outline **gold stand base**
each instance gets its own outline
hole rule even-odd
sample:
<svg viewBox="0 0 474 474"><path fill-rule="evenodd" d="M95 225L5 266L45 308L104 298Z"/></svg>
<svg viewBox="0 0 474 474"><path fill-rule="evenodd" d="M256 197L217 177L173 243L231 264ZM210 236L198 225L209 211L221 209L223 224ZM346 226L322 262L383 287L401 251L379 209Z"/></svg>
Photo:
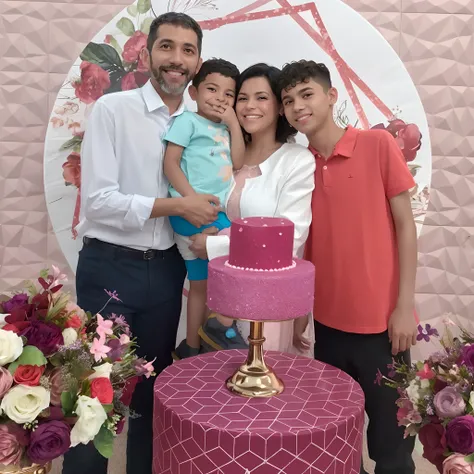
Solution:
<svg viewBox="0 0 474 474"><path fill-rule="evenodd" d="M0 473L17 474L46 474L50 472L52 467L52 463L49 463L43 466L37 465L33 465L29 467L21 469L9 466L5 466L0 469Z"/></svg>
<svg viewBox="0 0 474 474"><path fill-rule="evenodd" d="M246 362L228 379L226 384L229 390L242 396L251 398L264 397L271 397L282 393L284 389L284 385L271 368L266 365L263 354L263 344L265 340L263 336L263 322L258 322L252 321L250 325L249 346L249 350Z"/></svg>

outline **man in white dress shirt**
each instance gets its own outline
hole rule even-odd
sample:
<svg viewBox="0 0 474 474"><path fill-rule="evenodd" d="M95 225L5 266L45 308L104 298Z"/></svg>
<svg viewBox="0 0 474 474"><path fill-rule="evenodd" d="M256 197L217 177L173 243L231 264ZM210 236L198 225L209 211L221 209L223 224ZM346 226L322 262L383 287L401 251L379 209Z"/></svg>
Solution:
<svg viewBox="0 0 474 474"><path fill-rule="evenodd" d="M78 303L85 311L98 312L108 298L103 289L116 291L121 301L113 300L107 308L107 313L124 314L140 347L139 355L151 360L155 358L154 366L157 374L172 362L171 353L174 349L181 308L182 290L186 272L184 264L174 244L172 231L167 216L178 215L198 226L212 223L217 217L219 200L210 194L184 198L168 198L168 184L163 174L163 137L176 116L184 110L183 93L201 65L202 32L198 24L187 15L173 12L158 17L151 25L147 48L142 53L151 73L151 79L140 89L106 95L97 101L89 118L82 148L82 185L81 216L78 231L84 242L79 258L76 279ZM152 445L153 377L137 384L131 408L141 416L130 420L127 451L127 474L148 474L152 473ZM90 444L75 447L65 457L63 474L107 474L107 461Z"/></svg>

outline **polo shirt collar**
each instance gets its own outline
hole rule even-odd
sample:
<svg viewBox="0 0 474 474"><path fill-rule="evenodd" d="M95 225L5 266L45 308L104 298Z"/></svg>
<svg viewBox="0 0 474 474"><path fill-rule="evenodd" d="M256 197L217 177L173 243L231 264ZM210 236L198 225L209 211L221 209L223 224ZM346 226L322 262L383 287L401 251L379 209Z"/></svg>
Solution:
<svg viewBox="0 0 474 474"><path fill-rule="evenodd" d="M151 80L148 80L145 84L141 89L143 98L149 112L153 112L160 109L168 109L168 108L161 97L152 85ZM173 115L174 116L180 115L185 109L184 98L180 104L177 110Z"/></svg>
<svg viewBox="0 0 474 474"><path fill-rule="evenodd" d="M352 157L356 142L359 132L359 130L349 125L346 129L346 131L339 141L337 142L333 152L331 156L341 156L346 158L350 158ZM318 151L310 145L309 148L312 153L316 156L320 156Z"/></svg>

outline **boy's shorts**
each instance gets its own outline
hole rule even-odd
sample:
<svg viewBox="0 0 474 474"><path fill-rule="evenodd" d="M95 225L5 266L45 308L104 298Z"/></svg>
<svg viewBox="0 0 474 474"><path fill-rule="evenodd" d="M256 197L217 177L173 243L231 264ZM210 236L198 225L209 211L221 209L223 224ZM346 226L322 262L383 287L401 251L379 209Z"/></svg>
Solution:
<svg viewBox="0 0 474 474"><path fill-rule="evenodd" d="M197 258L189 248L192 242L190 237L196 234L202 233L203 230L211 227L215 227L220 231L231 226L230 221L224 212L219 212L217 219L213 223L198 228L183 218L178 216L170 216L169 221L175 233L175 240L178 248L185 262L188 274L189 281L207 280L208 276L208 260Z"/></svg>

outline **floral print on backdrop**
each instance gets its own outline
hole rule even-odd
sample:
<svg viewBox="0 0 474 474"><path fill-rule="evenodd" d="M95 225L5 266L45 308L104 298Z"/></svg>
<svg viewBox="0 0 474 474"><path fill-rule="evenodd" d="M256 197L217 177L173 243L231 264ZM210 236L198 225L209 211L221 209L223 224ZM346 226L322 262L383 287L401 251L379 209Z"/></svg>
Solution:
<svg viewBox="0 0 474 474"><path fill-rule="evenodd" d="M429 149L429 138L427 133L423 138L420 129L422 124L405 122L404 112L397 107L391 109L381 101L374 91L366 85L344 60L338 61L339 57L323 19L321 8L311 2L289 7L287 0L277 0L281 8L273 8L265 12L253 10L269 3L265 0L250 2L237 1L235 5L247 3L242 9L225 13L230 7L220 0L170 0L166 2L156 2L159 6L154 5L151 0L138 0L128 8L87 45L80 56L80 60L72 69L58 96L50 121L47 137L54 134L62 139L55 154L62 157L62 177L65 186L73 187L76 191L74 210L70 218L69 240L77 238L76 227L79 221L81 148L85 122L95 102L105 94L141 87L149 78L146 66L140 61L140 51L145 48L150 25L154 18L165 11L183 11L195 17L205 31L212 31L231 24L272 19L311 11L321 35L318 44L334 61L342 81L343 89L338 85L342 99L335 111L336 121L342 126L352 125L361 128L381 128L394 136L402 151L409 167L418 184L411 192L413 212L420 231L429 198L429 183L418 183L417 174L424 165L418 163L419 152L424 147ZM352 82L361 90L385 118L371 124L365 111L366 105L362 105L356 93ZM205 53L210 48L207 43ZM336 4L340 0L331 0ZM340 68L341 62L345 67Z"/></svg>

